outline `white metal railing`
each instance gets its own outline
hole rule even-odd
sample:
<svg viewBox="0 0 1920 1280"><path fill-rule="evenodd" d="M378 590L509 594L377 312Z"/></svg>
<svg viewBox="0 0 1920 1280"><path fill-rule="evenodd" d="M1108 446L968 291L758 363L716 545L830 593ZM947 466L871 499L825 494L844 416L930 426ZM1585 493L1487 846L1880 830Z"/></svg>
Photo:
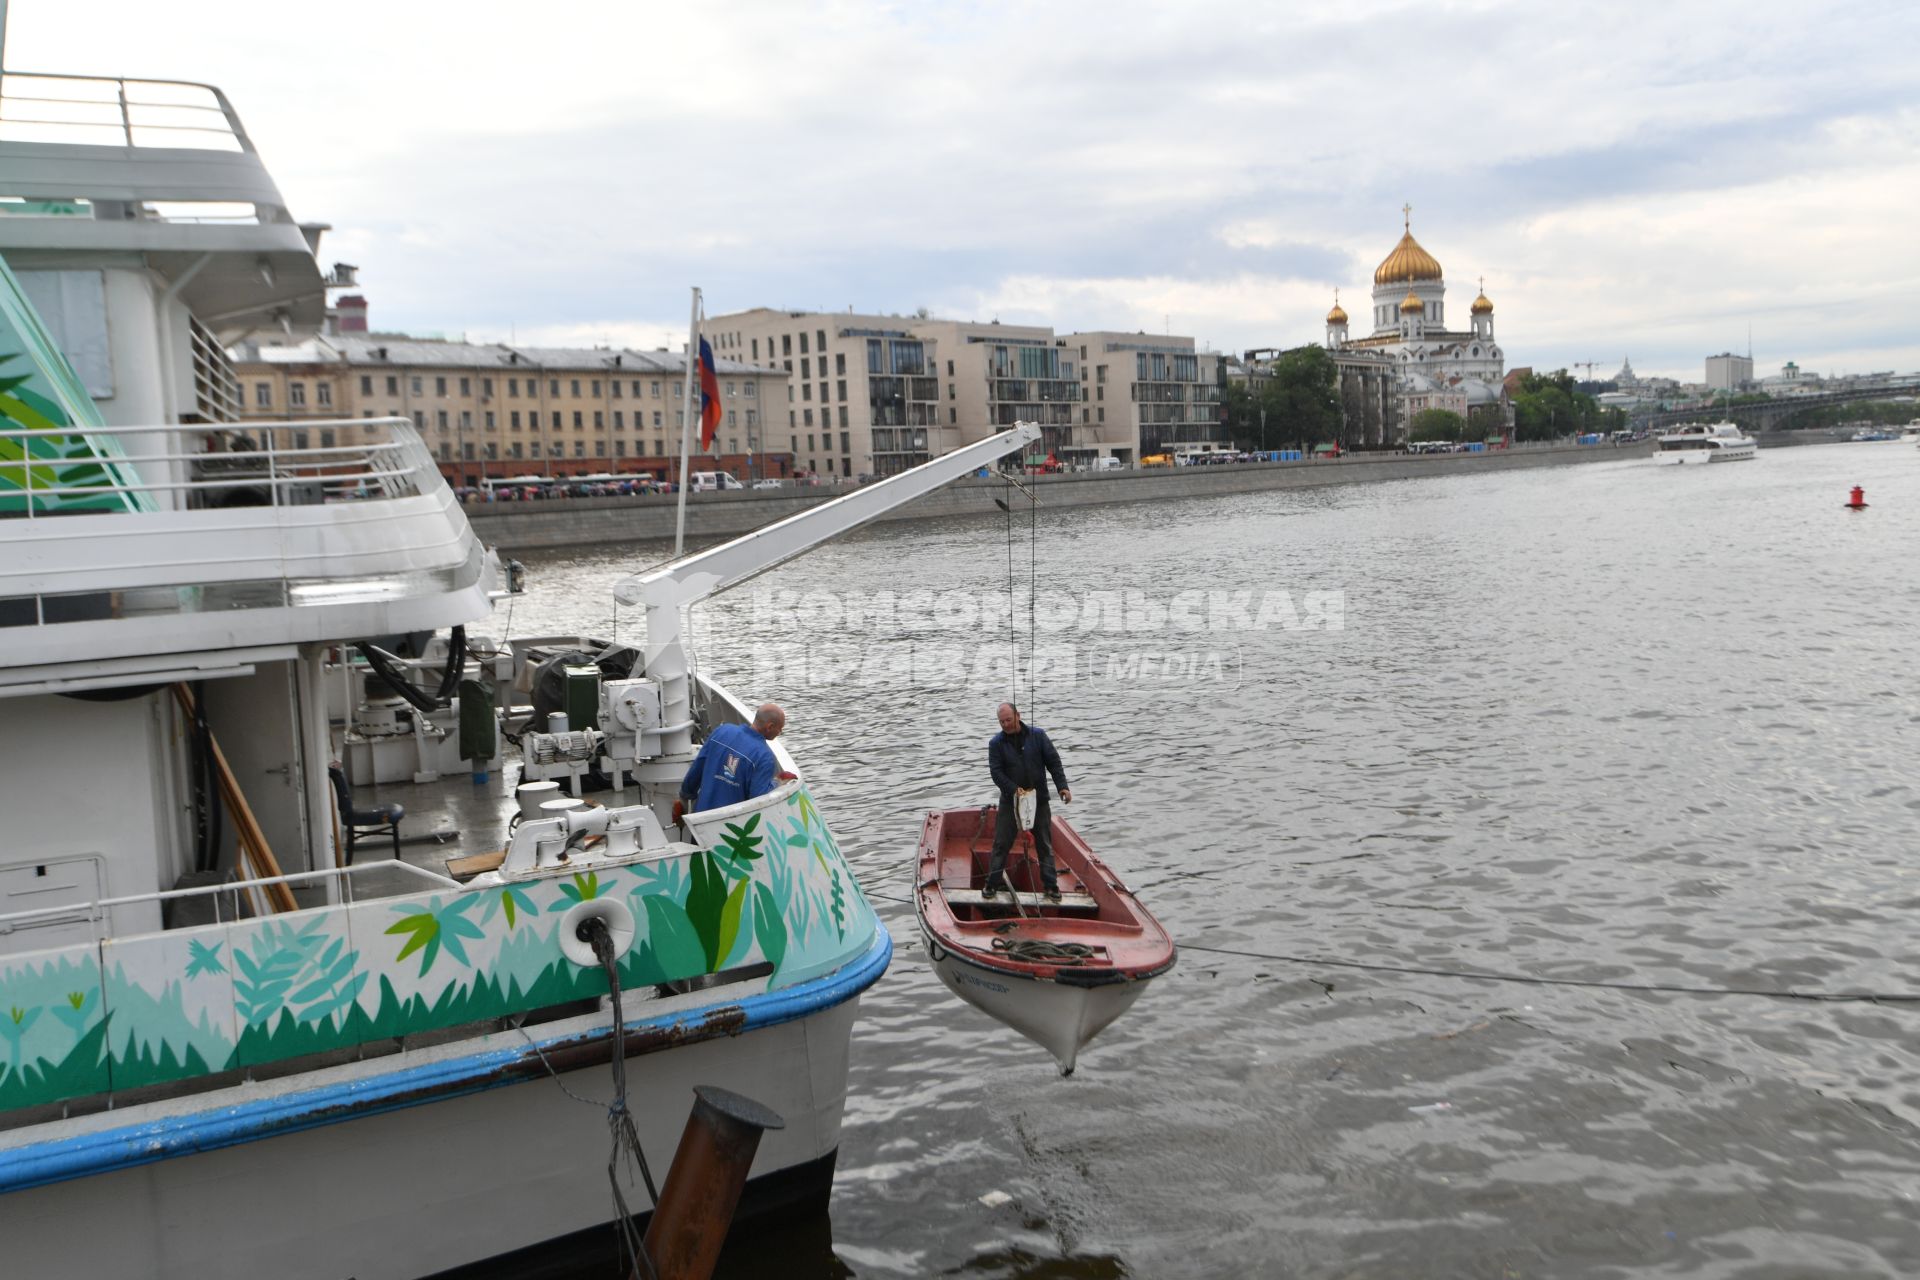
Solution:
<svg viewBox="0 0 1920 1280"><path fill-rule="evenodd" d="M65 500L111 494L188 494L208 499L233 490L265 489L269 506L312 505L302 500L317 484L323 501L348 501L402 498L428 492L442 483L436 463L408 419L391 417L185 425L0 429L0 441L19 441L27 457L0 461L0 504L17 493L24 496L24 515L29 519L58 515L58 510L36 511L36 501ZM130 437L161 435L189 436L203 432L225 436L242 447L224 450L156 451L126 455L101 449L89 457L32 457L31 446L35 439L68 443L96 437L115 442ZM299 445L296 434L384 428L388 440L329 446ZM50 483L34 474L97 464L123 481L82 484ZM176 473L176 464L192 464L200 473L180 480L150 479L146 472Z"/></svg>
<svg viewBox="0 0 1920 1280"><path fill-rule="evenodd" d="M336 879L342 882L344 902L355 902L352 877L357 874L393 870L425 881L432 889L461 888L460 882L436 872L397 859L384 861L268 877L241 879L220 884L153 892L0 914L0 935L11 933L23 925L37 921L45 923L99 922L111 908L213 895L235 894L234 919L239 919L238 894L251 894L270 885L303 883ZM214 897L215 923L222 923L218 896Z"/></svg>
<svg viewBox="0 0 1920 1280"><path fill-rule="evenodd" d="M215 86L196 82L10 71L0 78L0 140L81 143L254 152L253 146L226 96Z"/></svg>

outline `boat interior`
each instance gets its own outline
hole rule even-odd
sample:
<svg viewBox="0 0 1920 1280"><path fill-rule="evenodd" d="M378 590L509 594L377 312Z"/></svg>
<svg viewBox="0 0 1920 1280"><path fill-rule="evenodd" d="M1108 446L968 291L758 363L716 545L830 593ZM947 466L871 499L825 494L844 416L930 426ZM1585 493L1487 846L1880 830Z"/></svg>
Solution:
<svg viewBox="0 0 1920 1280"><path fill-rule="evenodd" d="M1071 841L1063 838L1067 829L1055 824L1054 848L1061 901L1052 904L1043 897L1043 883L1031 832L1018 833L1009 854L1004 876L1011 891L988 898L982 892L990 862L997 808L984 805L977 813L948 815L943 821L937 871L942 894L957 923L993 924L1027 917L1059 922L1100 917L1102 906L1093 888L1082 878L1079 860L1063 855Z"/></svg>

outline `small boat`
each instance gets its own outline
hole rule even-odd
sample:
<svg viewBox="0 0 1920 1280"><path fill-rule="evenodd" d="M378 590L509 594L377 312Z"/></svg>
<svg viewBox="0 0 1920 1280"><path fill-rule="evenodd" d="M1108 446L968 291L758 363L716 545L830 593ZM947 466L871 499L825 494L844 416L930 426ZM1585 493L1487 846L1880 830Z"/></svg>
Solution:
<svg viewBox="0 0 1920 1280"><path fill-rule="evenodd" d="M1050 818L1060 891L1058 903L1044 900L1030 834L1017 840L1006 873L1010 889L987 899L982 892L998 810L990 806L930 812L923 827L917 873L916 910L934 971L954 994L1049 1050L1065 1076L1073 1072L1078 1052L1133 1004L1149 981L1173 967L1176 946L1164 928L1061 817Z"/></svg>
<svg viewBox="0 0 1920 1280"><path fill-rule="evenodd" d="M1680 425L1658 437L1655 461L1662 464L1677 464L1747 460L1754 458L1758 442L1747 436L1734 422L1724 421L1717 423L1689 423Z"/></svg>

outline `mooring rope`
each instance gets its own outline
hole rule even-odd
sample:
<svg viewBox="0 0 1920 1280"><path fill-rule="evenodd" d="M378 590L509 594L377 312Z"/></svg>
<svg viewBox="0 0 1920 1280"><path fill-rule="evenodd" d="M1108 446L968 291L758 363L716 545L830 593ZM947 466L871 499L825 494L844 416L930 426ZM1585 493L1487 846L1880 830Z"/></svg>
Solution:
<svg viewBox="0 0 1920 1280"><path fill-rule="evenodd" d="M1920 992L1828 992L1765 988L1711 987L1657 983L1634 983L1592 979L1555 978L1510 973L1337 960L1324 957L1273 953L1180 942L1181 950L1205 952L1273 962L1377 972L1457 978L1466 980L1538 986L1597 989L1644 993L1679 994L1717 997L1736 996L1832 1003L1920 1004Z"/></svg>
<svg viewBox="0 0 1920 1280"><path fill-rule="evenodd" d="M653 1206L657 1209L659 1197L628 1106L624 1044L624 1021L620 980L611 935L604 921L596 917L584 922L579 931L590 944L608 978L613 1019L612 1048L613 1098L607 1109L612 1142L607 1168L616 1212L616 1227L628 1274L656 1277L652 1263L634 1226L633 1216L622 1191L620 1174L623 1157L630 1168L636 1161Z"/></svg>
<svg viewBox="0 0 1920 1280"><path fill-rule="evenodd" d="M1592 979L1558 978L1490 971L1342 960L1321 956L1265 952L1178 941L1178 949L1284 964L1395 974L1445 977L1474 981L1534 986L1611 990L1636 993L1678 994L1708 997L1750 997L1822 1003L1863 1003L1887 1005L1920 1005L1920 992L1809 991L1775 988L1711 987L1660 983L1637 983ZM914 899L863 889L865 897L915 906Z"/></svg>

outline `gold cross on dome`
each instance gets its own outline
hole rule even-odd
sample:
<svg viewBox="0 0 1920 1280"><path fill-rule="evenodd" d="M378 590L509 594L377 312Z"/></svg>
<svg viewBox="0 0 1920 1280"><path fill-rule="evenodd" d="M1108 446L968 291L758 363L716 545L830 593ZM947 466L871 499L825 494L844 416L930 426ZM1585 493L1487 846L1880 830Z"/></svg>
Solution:
<svg viewBox="0 0 1920 1280"><path fill-rule="evenodd" d="M1410 224L1411 204L1403 204L1403 212L1405 224L1405 229L1410 232Z"/></svg>

